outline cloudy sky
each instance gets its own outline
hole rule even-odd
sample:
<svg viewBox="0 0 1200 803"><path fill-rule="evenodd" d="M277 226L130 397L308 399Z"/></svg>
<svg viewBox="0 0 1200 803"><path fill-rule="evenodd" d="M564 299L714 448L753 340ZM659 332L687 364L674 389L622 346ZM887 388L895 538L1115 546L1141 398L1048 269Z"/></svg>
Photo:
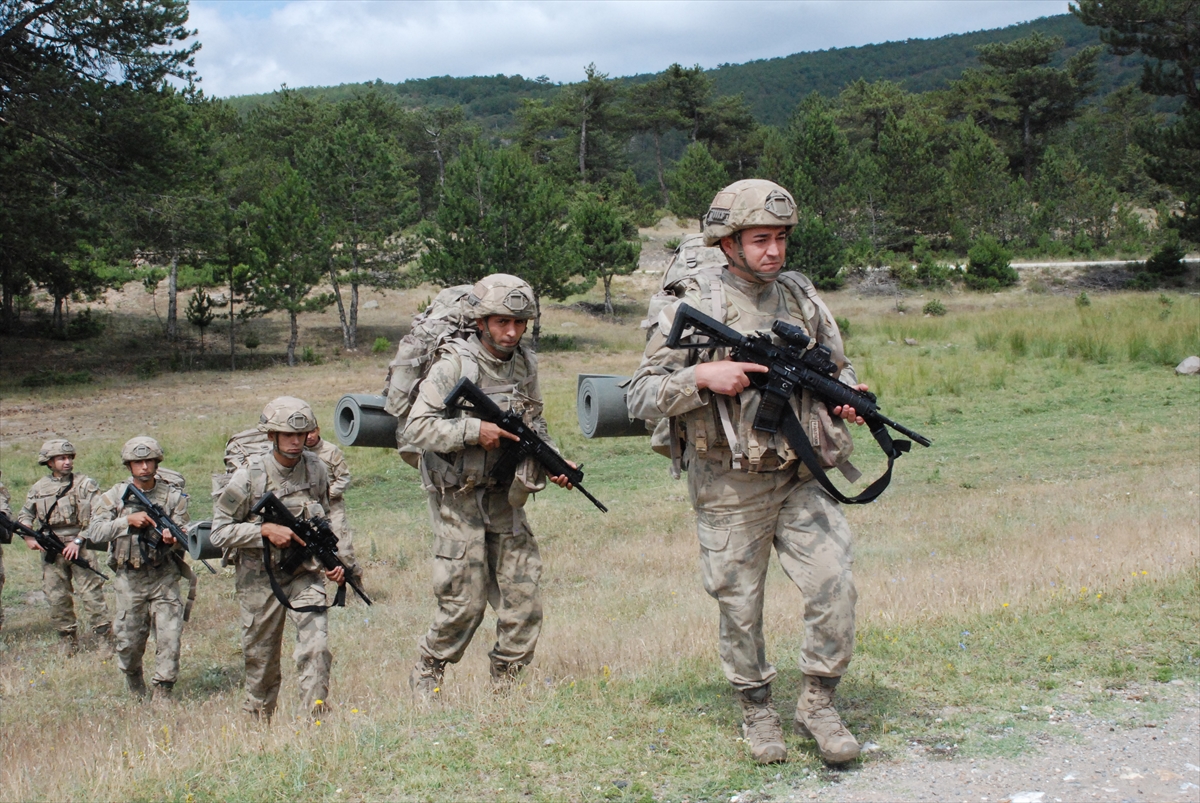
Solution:
<svg viewBox="0 0 1200 803"><path fill-rule="evenodd" d="M196 60L204 91L213 97L272 91L284 84L295 87L375 80L390 82L434 76L508 75L545 76L560 83L580 80L589 61L614 77L661 70L674 62L712 67L799 52L915 38L925 38L998 27L1067 11L1067 0L609 0L539 2L535 0L444 0L191 0L191 21L203 46Z"/></svg>

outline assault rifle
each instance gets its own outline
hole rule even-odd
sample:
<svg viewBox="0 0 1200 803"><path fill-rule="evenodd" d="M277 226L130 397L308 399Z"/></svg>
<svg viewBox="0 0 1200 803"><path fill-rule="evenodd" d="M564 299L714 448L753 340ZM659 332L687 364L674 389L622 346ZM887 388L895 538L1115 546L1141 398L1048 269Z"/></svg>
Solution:
<svg viewBox="0 0 1200 803"><path fill-rule="evenodd" d="M171 547L164 543L161 532L164 528L173 536L177 544L185 548L188 542L187 536L183 529L173 521L165 510L148 498L134 483L130 481L122 498L122 504L128 504L132 499L154 522L154 528L140 528L138 539L145 556L145 549L170 551ZM213 575L218 572L205 560L199 560Z"/></svg>
<svg viewBox="0 0 1200 803"><path fill-rule="evenodd" d="M814 476L830 494L843 503L867 503L878 497L889 483L894 460L911 448L908 440L893 440L886 428L890 428L927 447L932 444L928 438L892 420L880 412L875 394L857 389L836 379L838 368L828 348L818 344L798 326L776 319L771 329L783 343L777 345L768 333L760 332L744 335L686 304L681 304L677 309L673 325L666 342L667 348L696 350L728 347L731 360L758 364L768 368L767 373L749 373L752 385L762 393L753 425L755 429L774 434L780 430ZM813 397L832 406L850 406L863 419L888 459L887 471L857 497L845 497L828 479L790 405L790 398L801 389L808 389ZM687 329L708 339L701 343L682 343Z"/></svg>
<svg viewBox="0 0 1200 803"><path fill-rule="evenodd" d="M39 530L35 530L0 512L0 529L19 534L24 537L33 538L42 549L44 562L52 564L63 551L65 546L56 534L55 535L48 525L43 525ZM109 579L107 575L93 567L86 559L77 557L70 562L95 574L106 580Z"/></svg>
<svg viewBox="0 0 1200 803"><path fill-rule="evenodd" d="M515 413L502 411L499 406L468 378L464 377L444 399L445 407L471 411L481 418L518 437L520 441L505 440L502 448L503 452L490 476L503 487L511 482L520 461L526 457L533 457L542 466L550 477L563 476L602 512L608 512L608 508L582 486L583 472L580 468L574 468L556 452Z"/></svg>
<svg viewBox="0 0 1200 803"><path fill-rule="evenodd" d="M263 522L287 527L304 542L304 546L296 545L286 549L280 568L288 574L294 573L309 557L315 557L329 572L341 566L344 572L345 581L368 606L373 603L338 555L338 538L326 518L298 519L273 492L268 492L251 508L250 513L261 517ZM270 561L270 544L264 535L264 560L272 586L278 600L288 609L303 612L311 610L323 611L325 606L304 606L293 608L275 578ZM343 606L345 599L345 585L339 587L335 599L334 606Z"/></svg>

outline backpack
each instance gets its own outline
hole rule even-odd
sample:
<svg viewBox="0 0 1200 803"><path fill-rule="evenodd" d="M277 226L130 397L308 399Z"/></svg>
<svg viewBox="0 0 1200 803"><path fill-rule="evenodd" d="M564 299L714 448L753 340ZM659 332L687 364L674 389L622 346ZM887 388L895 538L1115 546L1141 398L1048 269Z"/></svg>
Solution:
<svg viewBox="0 0 1200 803"><path fill-rule="evenodd" d="M662 310L681 297L688 281L699 281L704 276L708 285L713 277L719 281L720 272L726 263L725 254L717 247L705 247L702 233L687 235L679 244L663 275L660 290L651 296L648 307L647 317L639 324L646 332L647 339Z"/></svg>
<svg viewBox="0 0 1200 803"><path fill-rule="evenodd" d="M246 467L250 456L269 452L271 447L267 434L255 428L236 433L227 440L224 457L226 469L224 473L212 474L212 497L218 496L228 484L231 475L239 468Z"/></svg>
<svg viewBox="0 0 1200 803"><path fill-rule="evenodd" d="M476 329L473 319L467 314L463 303L473 286L465 284L442 289L425 309L413 318L410 332L400 340L395 358L390 362L382 394L385 398L384 410L397 419L396 436L400 456L410 465L417 467L420 451L401 442L400 435L407 422L407 417L417 396L421 382L428 374L441 348L452 341L465 341Z"/></svg>

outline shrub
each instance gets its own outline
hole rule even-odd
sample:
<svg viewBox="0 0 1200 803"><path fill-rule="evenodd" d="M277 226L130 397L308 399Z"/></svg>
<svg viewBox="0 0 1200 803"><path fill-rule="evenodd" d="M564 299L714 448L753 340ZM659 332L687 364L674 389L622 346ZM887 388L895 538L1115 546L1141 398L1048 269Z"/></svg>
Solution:
<svg viewBox="0 0 1200 803"><path fill-rule="evenodd" d="M924 305L922 313L933 316L943 316L946 314L947 310L944 304L938 299L932 299Z"/></svg>
<svg viewBox="0 0 1200 803"><path fill-rule="evenodd" d="M245 335L244 344L246 348L252 351L259 347L261 345L261 341L255 332L250 332Z"/></svg>
<svg viewBox="0 0 1200 803"><path fill-rule="evenodd" d="M1075 297L1075 305L1081 309L1086 308L1091 306L1091 301L1086 291L1082 291Z"/></svg>
<svg viewBox="0 0 1200 803"><path fill-rule="evenodd" d="M105 322L93 314L91 309L87 308L76 315L68 322L66 330L66 337L70 340L88 339L97 336L105 330Z"/></svg>
<svg viewBox="0 0 1200 803"><path fill-rule="evenodd" d="M1176 238L1160 247L1145 263L1146 271L1155 276L1163 278L1173 278L1183 275L1186 271L1186 266L1183 261L1186 251Z"/></svg>
<svg viewBox="0 0 1200 803"><path fill-rule="evenodd" d="M319 365L323 363L323 357L317 353L313 347L309 346L305 346L302 351L301 357L301 361L307 364L314 365Z"/></svg>
<svg viewBox="0 0 1200 803"><path fill-rule="evenodd" d="M851 325L850 320L846 317L836 317L835 320L843 340L849 338L851 329Z"/></svg>
<svg viewBox="0 0 1200 803"><path fill-rule="evenodd" d="M21 382L22 386L30 388L79 384L87 384L92 382L92 378L87 370L68 373L53 371L37 371L24 377Z"/></svg>
<svg viewBox="0 0 1200 803"><path fill-rule="evenodd" d="M1015 285L1020 280L1017 271L1011 267L1012 253L1001 245L997 240L989 235L982 235L971 248L968 254L969 260L965 278L967 285L973 289L987 291Z"/></svg>
<svg viewBox="0 0 1200 803"><path fill-rule="evenodd" d="M538 344L538 352L553 352L574 351L578 351L578 343L575 337L570 335L552 334L542 334L539 339Z"/></svg>
<svg viewBox="0 0 1200 803"><path fill-rule="evenodd" d="M810 278L817 288L825 290L836 290L844 285L843 267L846 248L841 239L817 217L803 219L793 230L789 239L789 250L794 256L794 267Z"/></svg>
<svg viewBox="0 0 1200 803"><path fill-rule="evenodd" d="M378 354L390 352L390 342L386 337L380 336L375 339L372 345L371 350L373 354Z"/></svg>
<svg viewBox="0 0 1200 803"><path fill-rule="evenodd" d="M664 249L672 252L676 250L680 244L681 240L679 237L672 237L665 241L663 245Z"/></svg>

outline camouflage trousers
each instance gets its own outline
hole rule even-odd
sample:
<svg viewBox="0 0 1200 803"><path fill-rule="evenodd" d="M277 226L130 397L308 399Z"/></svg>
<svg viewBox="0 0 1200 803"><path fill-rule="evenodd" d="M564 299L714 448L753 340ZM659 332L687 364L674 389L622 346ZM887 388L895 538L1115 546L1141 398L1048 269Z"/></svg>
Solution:
<svg viewBox="0 0 1200 803"><path fill-rule="evenodd" d="M52 622L60 633L76 633L77 625L72 596L78 596L87 615L91 629L95 632L105 632L110 629L111 621L103 592L103 581L98 575L68 561L60 554L52 564L42 561L43 575L43 588L50 606ZM95 556L82 549L79 556L96 566Z"/></svg>
<svg viewBox="0 0 1200 803"><path fill-rule="evenodd" d="M343 534L348 532L347 528L348 526L344 499L341 497L330 500L330 508L328 512L328 517L335 532L339 534Z"/></svg>
<svg viewBox="0 0 1200 803"><path fill-rule="evenodd" d="M237 563L236 590L241 612L242 646L246 669L244 710L251 715L270 717L275 711L281 683L281 658L285 621L290 620L295 625L297 633L293 658L297 668L303 711L311 711L328 696L332 658L328 643L328 622L326 612L289 612L275 597L262 563L261 550L241 550ZM291 577L281 574L276 565L276 576L291 604L296 607L327 604L323 573L302 571Z"/></svg>
<svg viewBox="0 0 1200 803"><path fill-rule="evenodd" d="M697 459L689 444L689 489L696 512L702 576L706 591L720 603L720 656L725 675L736 689L753 689L771 682L777 671L766 659L763 631L763 606L768 564L773 546L784 571L802 593L805 636L799 663L803 674L825 677L841 677L849 666L854 643L856 593L852 573L851 531L839 506L814 481L798 482L795 470L753 474L731 468L711 451L707 459Z"/></svg>
<svg viewBox="0 0 1200 803"><path fill-rule="evenodd" d="M505 493L433 491L428 495L435 535L433 583L438 609L428 632L419 640L419 649L423 656L452 663L458 663L483 618L489 603L498 615L496 641L489 654L493 662L522 666L531 662L543 622L539 588L542 565L536 540L529 528L522 508L512 508Z"/></svg>
<svg viewBox="0 0 1200 803"><path fill-rule="evenodd" d="M114 623L118 666L124 673L139 676L143 673L143 658L148 638L153 629L155 640L155 671L151 682L155 684L174 684L178 678L184 606L180 593L180 571L175 561L166 561L160 566L145 565L138 568L126 566L116 570L113 584L116 596L116 612Z"/></svg>

